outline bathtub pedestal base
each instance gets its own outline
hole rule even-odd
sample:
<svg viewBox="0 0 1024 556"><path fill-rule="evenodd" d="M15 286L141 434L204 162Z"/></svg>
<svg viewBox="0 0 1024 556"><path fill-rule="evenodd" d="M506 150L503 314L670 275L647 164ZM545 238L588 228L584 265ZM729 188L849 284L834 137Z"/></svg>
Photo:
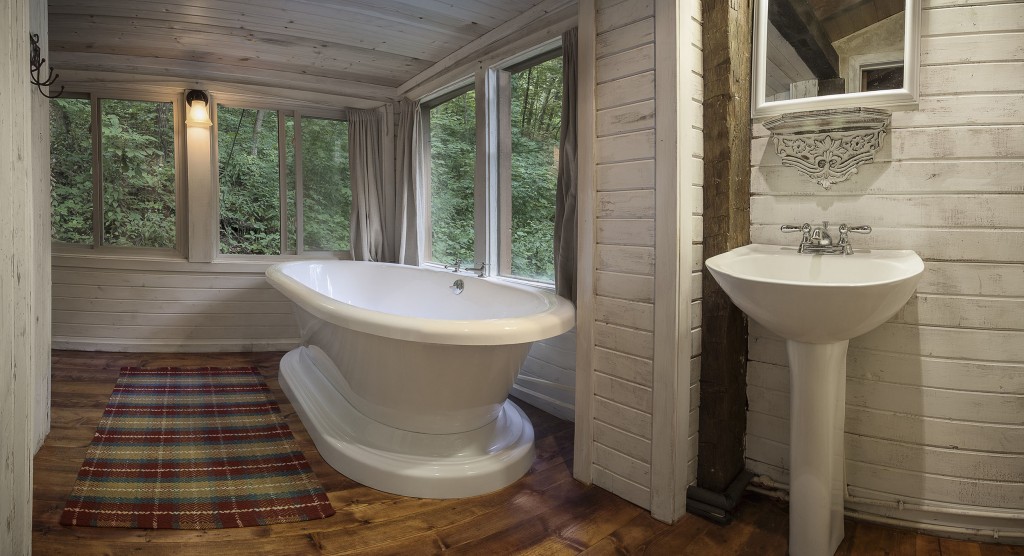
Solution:
<svg viewBox="0 0 1024 556"><path fill-rule="evenodd" d="M528 471L534 459L534 432L528 417L512 401L505 401L497 418L489 424L474 430L453 434L426 434L400 430L370 419L355 409L327 380L305 347L300 347L286 354L281 362L279 380L282 388L299 415L322 457L336 470L359 483L390 493L423 498L460 498L488 493L513 483Z"/></svg>

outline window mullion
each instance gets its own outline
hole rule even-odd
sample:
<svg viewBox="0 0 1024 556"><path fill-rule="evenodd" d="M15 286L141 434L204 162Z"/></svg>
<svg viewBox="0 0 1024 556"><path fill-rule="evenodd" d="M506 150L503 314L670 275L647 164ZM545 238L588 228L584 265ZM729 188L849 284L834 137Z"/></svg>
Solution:
<svg viewBox="0 0 1024 556"><path fill-rule="evenodd" d="M422 216L423 236L424 240L423 244L426 252L422 254L424 261L436 261L441 260L433 253L433 248L432 191L431 146L431 121L429 109L423 109L420 113L420 127L419 131L420 143L420 151L418 155L426 166L420 173L422 184L422 197L424 204Z"/></svg>
<svg viewBox="0 0 1024 556"><path fill-rule="evenodd" d="M293 144L295 177L296 219L295 225L296 235L296 254L301 255L304 251L304 212L303 177L302 154L302 144L301 140L302 130L302 117L300 113L296 111L293 117Z"/></svg>
<svg viewBox="0 0 1024 556"><path fill-rule="evenodd" d="M93 248L98 249L103 243L103 212L102 161L102 139L100 106L99 99L94 95L90 95L91 119L91 132L93 149L92 153L93 205L92 209L93 239Z"/></svg>
<svg viewBox="0 0 1024 556"><path fill-rule="evenodd" d="M484 263L493 269L498 261L498 214L497 209L498 191L499 147L497 117L497 96L496 71L488 69L477 72L476 79L476 121L485 123L477 128L477 166L474 201L475 243L475 260L477 264Z"/></svg>
<svg viewBox="0 0 1024 556"><path fill-rule="evenodd" d="M279 211L280 233L280 254L288 253L288 200L287 196L288 182L287 151L287 137L285 117L282 111L278 111L277 121L278 125L279 186Z"/></svg>
<svg viewBox="0 0 1024 556"><path fill-rule="evenodd" d="M512 185L511 162L512 149L511 118L511 74L506 71L498 70L494 72L496 98L494 119L497 132L498 171L497 175L498 207L498 242L497 273L502 276L511 276L512 242Z"/></svg>

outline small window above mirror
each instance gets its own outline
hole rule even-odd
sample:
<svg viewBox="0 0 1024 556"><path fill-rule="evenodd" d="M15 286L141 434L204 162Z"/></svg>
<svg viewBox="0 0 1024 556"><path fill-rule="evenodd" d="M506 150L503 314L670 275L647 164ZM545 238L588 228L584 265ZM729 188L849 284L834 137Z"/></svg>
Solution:
<svg viewBox="0 0 1024 556"><path fill-rule="evenodd" d="M920 0L756 0L753 58L752 111L754 117L759 118L797 111L861 106L900 110L915 109L917 104L917 85Z"/></svg>

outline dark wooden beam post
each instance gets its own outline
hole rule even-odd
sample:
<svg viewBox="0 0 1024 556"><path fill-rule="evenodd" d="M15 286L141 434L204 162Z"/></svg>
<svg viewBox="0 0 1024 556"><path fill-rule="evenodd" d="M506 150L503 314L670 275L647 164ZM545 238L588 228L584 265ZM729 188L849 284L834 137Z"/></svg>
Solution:
<svg viewBox="0 0 1024 556"><path fill-rule="evenodd" d="M750 150L751 130L750 75L751 61L752 0L703 0L704 134L704 259L749 243ZM701 382L700 386L698 487L722 493L744 469L744 437L745 433L747 329L745 315L735 307L706 270L703 275Z"/></svg>

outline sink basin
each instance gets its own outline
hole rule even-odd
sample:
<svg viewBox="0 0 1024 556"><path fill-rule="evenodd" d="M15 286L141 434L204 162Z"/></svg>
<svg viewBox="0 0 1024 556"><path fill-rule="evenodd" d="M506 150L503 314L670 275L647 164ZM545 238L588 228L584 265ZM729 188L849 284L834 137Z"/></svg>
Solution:
<svg viewBox="0 0 1024 556"><path fill-rule="evenodd" d="M848 256L799 254L796 247L748 245L708 259L705 265L735 304L749 316L786 340L790 373L789 556L820 556L834 553L844 537L844 444L846 356L850 339L872 330L897 312L913 294L925 266L914 251L858 250Z"/></svg>
<svg viewBox="0 0 1024 556"><path fill-rule="evenodd" d="M868 332L888 319L906 303L915 289L924 268L922 260L915 252L906 250L856 250L852 256L799 254L795 247L754 244L741 247L708 259L705 265L735 304L749 316L770 330L786 339L808 343L829 343L850 339Z"/></svg>

